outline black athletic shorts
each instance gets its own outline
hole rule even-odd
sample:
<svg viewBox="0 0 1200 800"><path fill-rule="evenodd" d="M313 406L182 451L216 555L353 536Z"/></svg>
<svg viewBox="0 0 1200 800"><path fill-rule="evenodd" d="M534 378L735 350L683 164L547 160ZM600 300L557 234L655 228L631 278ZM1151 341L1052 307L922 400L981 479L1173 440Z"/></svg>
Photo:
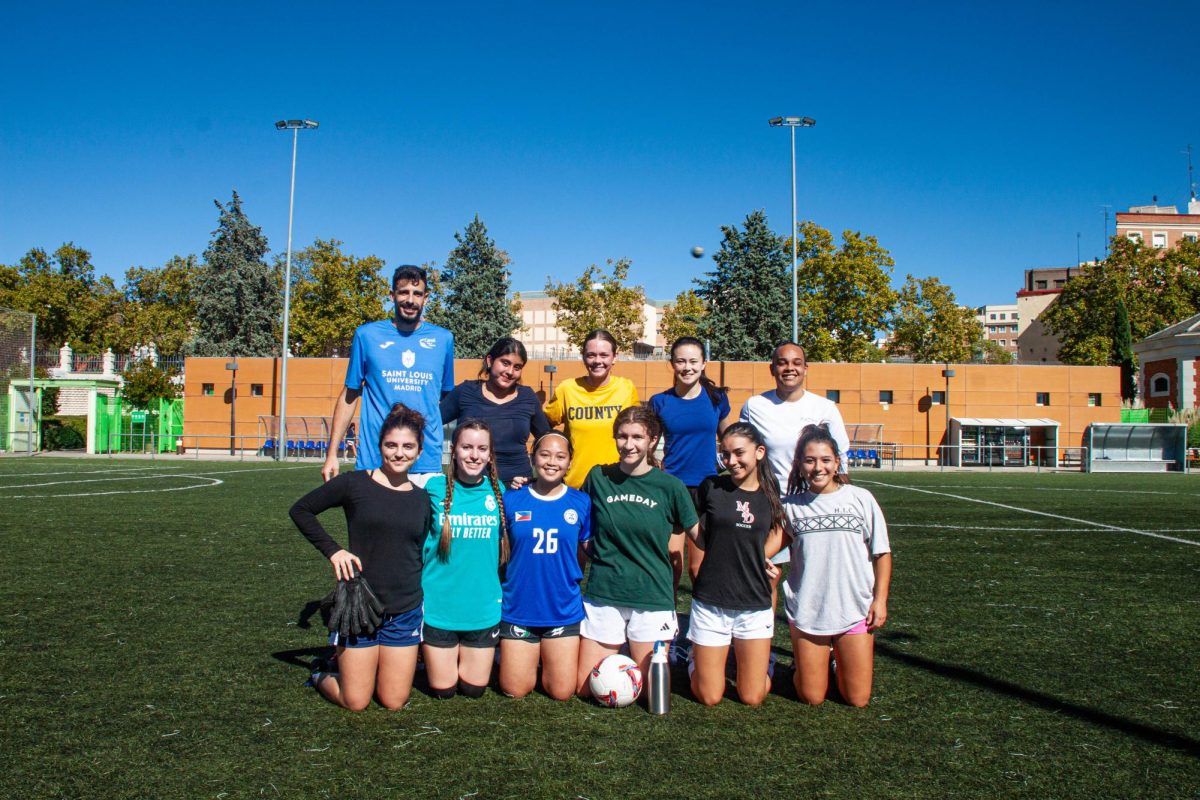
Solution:
<svg viewBox="0 0 1200 800"><path fill-rule="evenodd" d="M433 647L448 648L459 646L475 648L488 648L497 646L499 640L500 630L499 625L477 630L467 631L452 631L436 627L425 623L422 632L422 642Z"/></svg>
<svg viewBox="0 0 1200 800"><path fill-rule="evenodd" d="M564 626L537 626L527 627L501 621L500 626L500 635L501 639L525 641L535 643L545 639L551 639L571 637L576 637L580 635L580 622Z"/></svg>

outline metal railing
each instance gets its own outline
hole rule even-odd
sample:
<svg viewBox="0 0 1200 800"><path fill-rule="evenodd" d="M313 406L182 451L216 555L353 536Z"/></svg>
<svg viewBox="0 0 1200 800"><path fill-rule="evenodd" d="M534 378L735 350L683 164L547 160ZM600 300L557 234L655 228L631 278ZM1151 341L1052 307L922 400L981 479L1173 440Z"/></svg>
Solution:
<svg viewBox="0 0 1200 800"><path fill-rule="evenodd" d="M938 470L989 471L1020 469L1037 471L1082 470L1086 467L1087 448L1056 446L971 445L961 447L936 444L926 445L908 445L884 442L873 444L853 444L844 457L850 469L913 470L934 469Z"/></svg>
<svg viewBox="0 0 1200 800"><path fill-rule="evenodd" d="M134 456L177 460L181 457L198 460L209 459L248 461L272 461L277 458L289 462L318 464L326 459L327 441L293 439L281 441L257 435L244 435L232 436L228 434L188 435L176 436L164 443L155 431L144 434L113 434L109 437L119 446L102 450L97 454L112 457ZM342 461L354 462L356 455L356 441L352 439L342 443L337 454ZM449 439L443 445L443 464L449 464Z"/></svg>

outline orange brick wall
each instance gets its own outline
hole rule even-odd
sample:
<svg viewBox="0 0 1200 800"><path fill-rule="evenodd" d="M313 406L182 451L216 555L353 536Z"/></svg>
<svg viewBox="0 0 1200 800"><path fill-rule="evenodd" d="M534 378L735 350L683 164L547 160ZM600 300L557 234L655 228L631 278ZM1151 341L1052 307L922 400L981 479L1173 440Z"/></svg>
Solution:
<svg viewBox="0 0 1200 800"><path fill-rule="evenodd" d="M1119 368L1113 367L952 364L957 376L950 380L949 405L953 417L1051 418L1060 423L1059 446L1081 446L1084 429L1093 422L1120 422ZM808 372L807 390L823 395L830 389L840 390L840 409L846 422L883 424L883 440L905 445L936 446L942 442L946 425L946 406L930 404L931 391L946 391L941 364L867 364L813 363ZM229 375L224 358L189 358L185 367L185 437L213 437L212 444L201 441L200 447L220 447L230 431ZM289 360L288 417L329 416L345 375L346 359L294 358ZM241 358L238 374L237 435L251 437L259 434L258 415L277 415L278 358ZM731 405L737 411L749 396L775 386L766 363L736 362L710 362L706 373L729 390ZM633 380L643 400L671 385L671 370L665 361L618 361L613 373ZM524 370L524 382L544 397L551 383L541 360L531 360ZM558 368L553 384L585 374L581 361L555 361ZM480 364L477 360L457 360L455 365L456 383L476 376ZM879 403L879 390L892 390L894 402L886 407ZM1038 406L1035 402L1037 392L1050 392L1050 406ZM250 397L250 384L263 383L263 397ZM1088 394L1100 393L1101 406L1089 407ZM215 395L203 396L203 383L214 383Z"/></svg>

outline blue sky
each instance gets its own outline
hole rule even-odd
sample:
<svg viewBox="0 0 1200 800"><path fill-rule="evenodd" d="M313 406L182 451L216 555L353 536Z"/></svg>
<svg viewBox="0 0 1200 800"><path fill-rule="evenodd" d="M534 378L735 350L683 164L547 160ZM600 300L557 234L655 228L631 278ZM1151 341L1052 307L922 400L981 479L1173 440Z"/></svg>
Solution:
<svg viewBox="0 0 1200 800"><path fill-rule="evenodd" d="M0 263L13 263L32 246L52 249L68 239L90 250L100 271L119 278L129 265L159 266L174 254L202 253L217 220L214 204L236 189L278 253L285 249L291 136L273 129L277 118L319 119L321 129L300 134L294 246L333 236L355 255L377 254L391 264L445 260L455 233L477 213L513 260L514 290L536 290L608 258L631 257L633 278L654 298L670 299L712 264L688 255L694 244L715 252L721 228L763 208L777 231L789 229L789 134L766 124L775 115L811 115L818 126L797 132L798 214L838 233L849 228L876 236L895 258L895 284L907 274L941 276L965 303L1012 302L1026 268L1071 263L1079 240L1084 259L1103 254L1103 204L1187 203L1186 144L1193 143L1200 168L1200 111L1195 82L1199 3L1166 1L1143 8L1105 1L1049 3L624 3L399 4L391 3L25 3L6 9L0 84Z"/></svg>

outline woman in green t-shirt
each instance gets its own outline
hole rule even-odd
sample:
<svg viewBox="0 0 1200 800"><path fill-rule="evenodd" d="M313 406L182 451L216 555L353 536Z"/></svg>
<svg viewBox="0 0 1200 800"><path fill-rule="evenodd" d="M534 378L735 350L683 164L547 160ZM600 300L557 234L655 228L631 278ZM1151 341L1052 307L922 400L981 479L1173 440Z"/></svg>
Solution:
<svg viewBox="0 0 1200 800"><path fill-rule="evenodd" d="M589 695L588 677L593 667L606 656L617 653L625 643L645 675L656 641L671 642L677 631L674 591L683 566L684 534L693 531L698 523L695 509L684 483L660 470L654 452L662 432L662 421L648 405L634 405L618 413L613 428L619 462L591 468L582 487L592 501L592 536L589 548L590 572L584 598L585 618L581 624L578 694Z"/></svg>
<svg viewBox="0 0 1200 800"><path fill-rule="evenodd" d="M489 427L480 420L462 422L453 433L451 478L436 475L425 484L433 506L433 523L425 544L422 583L424 598L423 654L430 688L437 697L450 698L458 691L471 698L482 696L489 680L499 639L502 597L499 570L509 554L502 498Z"/></svg>

